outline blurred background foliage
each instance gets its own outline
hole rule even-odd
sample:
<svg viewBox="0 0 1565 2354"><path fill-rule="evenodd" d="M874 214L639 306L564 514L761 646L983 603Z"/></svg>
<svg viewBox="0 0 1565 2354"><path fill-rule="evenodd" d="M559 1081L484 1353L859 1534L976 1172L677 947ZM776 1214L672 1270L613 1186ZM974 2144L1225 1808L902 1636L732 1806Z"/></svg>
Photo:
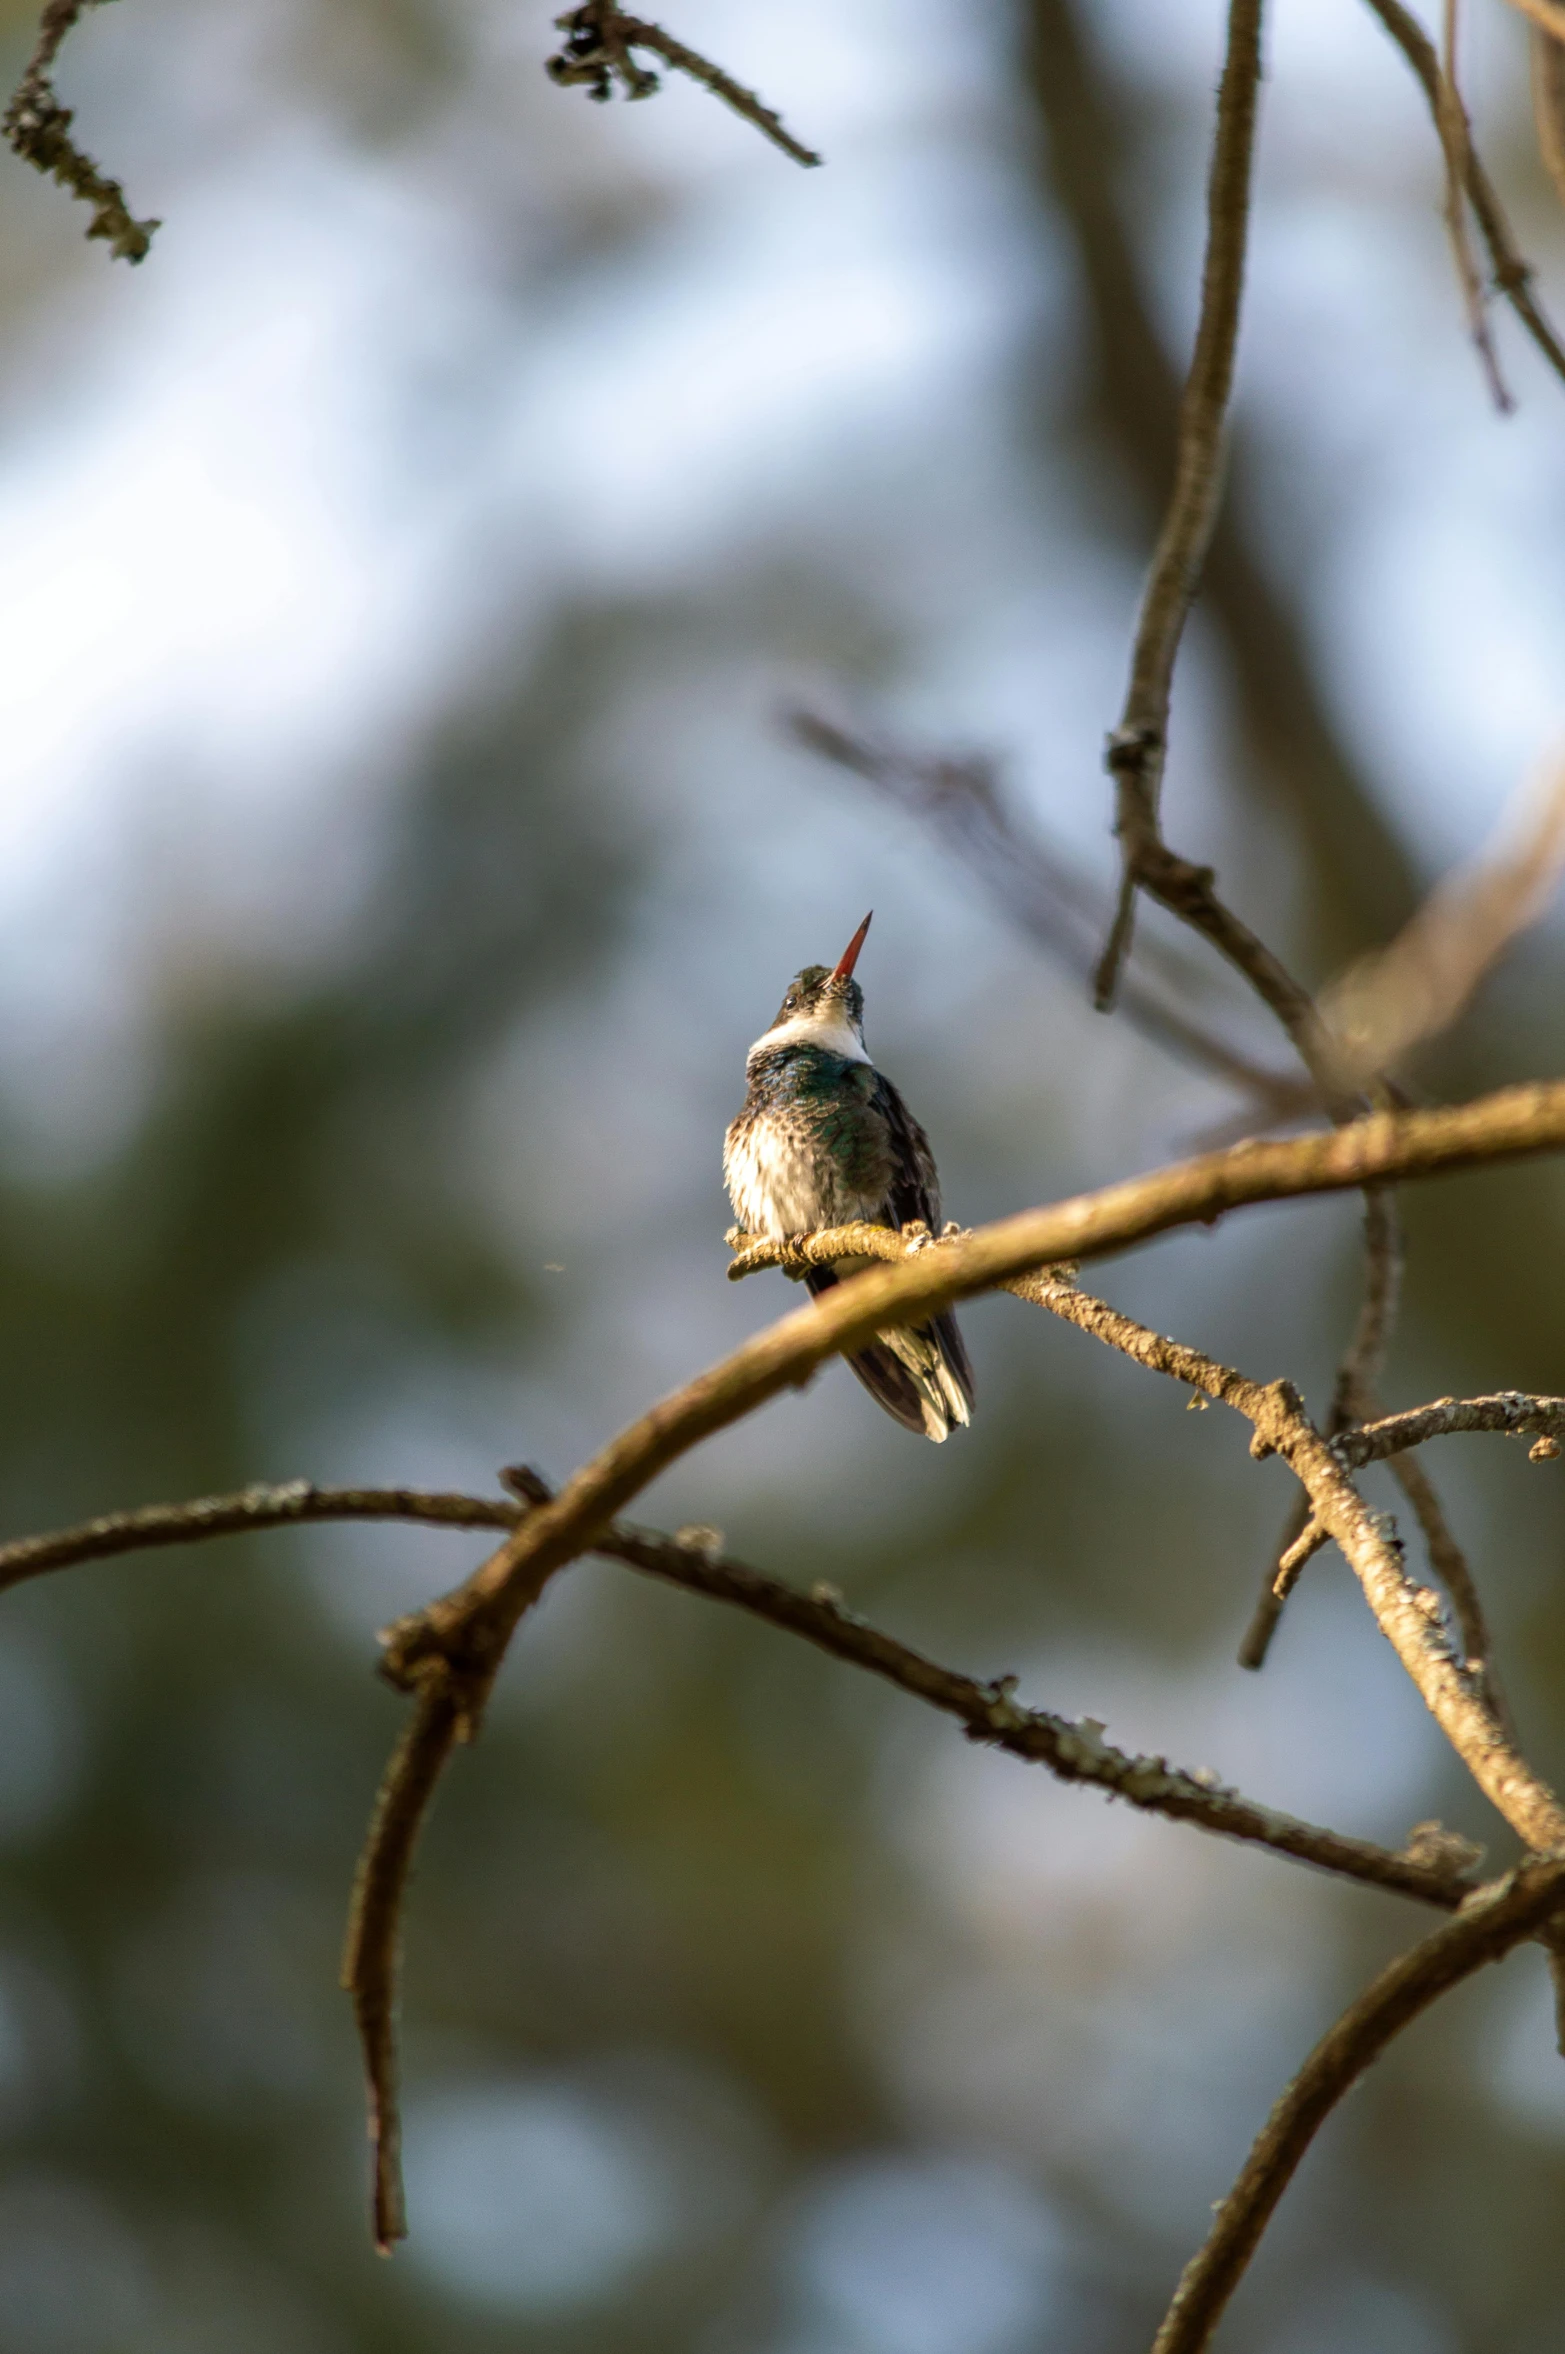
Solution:
<svg viewBox="0 0 1565 2354"><path fill-rule="evenodd" d="M0 177L0 1487L12 1531L268 1476L488 1485L508 1459L562 1475L617 1424L789 1301L779 1282L727 1287L717 1147L754 1037L797 965L836 953L871 902L870 1042L933 1132L953 1213L970 1222L1185 1150L1235 1104L1086 1005L932 839L784 741L776 709L801 690L933 744L992 748L1016 811L1109 875L1100 735L1113 714L1193 310L1217 5L682 0L671 26L761 90L830 165L805 176L690 89L601 111L543 81L549 10L482 0L128 0L82 26L59 74L83 140L165 226L143 270L111 268L62 194L14 165ZM388 2267L368 2252L357 2065L334 1967L352 1860L399 1707L372 1678L374 1628L470 1565L465 1539L373 1527L86 1568L5 1597L0 1655L0 2354L306 2354L692 2348L715 2354L1126 2354L1141 2344L1277 2086L1363 1976L1422 1927L1409 1910L1063 1792L776 1635L594 1564L558 1582L439 1804L414 1890L405 2014L412 2242ZM1489 412L1447 269L1434 138L1401 60L1351 0L1277 0L1232 508L1177 700L1169 831L1312 980L1390 931L1434 874L1474 845L1558 725L1565 594L1565 397L1500 314L1519 416ZM1231 1664L1287 1491L1231 1426L1001 1299L967 1312L982 1404L972 1435L920 1448L834 1370L659 1482L646 1516L719 1523L742 1557L814 1580L944 1657L1299 1811L1389 1840L1436 1813L1504 1853L1331 1555L1312 1567L1261 1679ZM1322 2138L1225 2329L1234 2354L1553 2354L1565 2305L1565 2083L1532 1950L1422 2023ZM1564 1386L1559 1170L1551 1165L1414 1193L1409 1304L1388 1394ZM1352 1204L1273 1211L1106 1271L1122 1305L1320 1401L1356 1301ZM1565 1772L1560 1473L1470 1439L1435 1463L1490 1595L1525 1740L1546 1771ZM1418 1075L1434 1097L1560 1068L1561 937L1545 926ZM1473 10L1469 94L1545 292L1565 308L1565 238L1530 144L1521 25ZM1262 1021L1214 974L1211 1003L1261 1051ZM4 6L6 74L21 70L33 11Z"/></svg>

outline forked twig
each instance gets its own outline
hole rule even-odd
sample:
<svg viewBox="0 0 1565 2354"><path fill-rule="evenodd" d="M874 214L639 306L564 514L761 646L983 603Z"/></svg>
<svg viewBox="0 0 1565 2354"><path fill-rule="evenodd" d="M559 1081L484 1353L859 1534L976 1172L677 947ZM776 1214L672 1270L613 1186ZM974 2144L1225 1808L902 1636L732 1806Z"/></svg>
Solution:
<svg viewBox="0 0 1565 2354"><path fill-rule="evenodd" d="M1558 375L1565 380L1565 348L1532 293L1533 270L1520 251L1497 192L1469 137L1465 145L1464 174L1467 193L1489 252L1495 286L1505 296L1541 354ZM1365 0L1404 55L1422 88L1439 128L1442 76L1438 53L1421 24L1401 0Z"/></svg>
<svg viewBox="0 0 1565 2354"><path fill-rule="evenodd" d="M628 15L615 0L587 0L554 20L567 37L560 51L546 61L546 72L561 86L585 86L594 100L606 103L617 79L629 100L645 99L659 89L659 76L635 63L634 50L645 50L700 84L791 158L807 168L821 165L823 158L790 135L778 114L714 63L669 35L660 25Z"/></svg>
<svg viewBox="0 0 1565 2354"><path fill-rule="evenodd" d="M1384 1970L1317 2045L1273 2109L1232 2190L1220 2205L1208 2241L1185 2269L1151 2354L1202 2354L1297 2166L1326 2118L1401 2029L1448 1990L1544 1928L1565 1902L1565 1855L1536 1856L1469 1897L1457 1915Z"/></svg>
<svg viewBox="0 0 1565 2354"><path fill-rule="evenodd" d="M19 157L93 207L87 238L107 240L112 255L134 264L144 259L160 222L154 219L138 221L130 214L122 188L70 139L73 112L60 104L52 83L52 69L64 39L93 0L48 0L41 14L38 39L33 54L0 124L8 143Z"/></svg>
<svg viewBox="0 0 1565 2354"><path fill-rule="evenodd" d="M1338 1369L1325 1429L1329 1439L1364 1417L1367 1400L1384 1362L1399 1305L1403 1267L1402 1234L1393 1194L1386 1188L1365 1189L1365 1289L1352 1339ZM1301 1493L1290 1510L1237 1656L1241 1666L1256 1673L1263 1667L1285 1604L1308 1560L1329 1540L1313 1521L1309 1498ZM1305 1546L1304 1539L1313 1526L1314 1541Z"/></svg>
<svg viewBox="0 0 1565 2354"><path fill-rule="evenodd" d="M1455 270L1471 336L1497 410L1506 415L1516 406L1502 376L1486 314L1484 291L1475 260L1468 226L1466 189L1470 174L1470 125L1457 80L1458 0L1444 0L1439 84L1435 116L1445 162L1444 217Z"/></svg>
<svg viewBox="0 0 1565 2354"><path fill-rule="evenodd" d="M463 1729L463 1714L450 1677L436 1673L427 1679L384 1775L354 1883L340 1982L352 1999L363 2051L372 2160L372 2222L376 2248L385 2255L407 2230L402 2171L396 2018L403 1906L415 1847L441 1772Z"/></svg>
<svg viewBox="0 0 1565 2354"><path fill-rule="evenodd" d="M1143 871L1161 846L1158 815L1175 660L1212 536L1221 499L1226 419L1232 383L1246 256L1254 137L1261 69L1261 0L1230 0L1225 61L1218 94L1214 147L1208 189L1208 229L1198 333L1180 410L1174 486L1143 597L1131 659L1131 674L1121 718L1109 739L1108 764L1117 786L1116 829L1122 844L1123 872L1118 907L1097 971L1095 998L1101 1010L1112 1006L1131 938L1136 891L1150 876Z"/></svg>

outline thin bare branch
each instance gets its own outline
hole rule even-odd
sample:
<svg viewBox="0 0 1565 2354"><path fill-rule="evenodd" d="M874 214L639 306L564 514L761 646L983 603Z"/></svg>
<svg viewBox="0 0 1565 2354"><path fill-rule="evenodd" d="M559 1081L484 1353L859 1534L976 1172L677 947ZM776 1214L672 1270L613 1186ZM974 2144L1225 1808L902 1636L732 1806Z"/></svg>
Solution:
<svg viewBox="0 0 1565 2354"><path fill-rule="evenodd" d="M1503 293L1548 364L1565 380L1565 347L1532 293L1533 269L1522 255L1496 189L1468 137L1465 162L1465 188L1489 252L1495 287ZM1438 130L1442 79L1438 53L1421 24L1401 0L1365 0L1402 52L1423 88ZM1555 17L1548 21L1562 30Z"/></svg>
<svg viewBox="0 0 1565 2354"><path fill-rule="evenodd" d="M1450 1600L1468 1670L1480 1683L1496 1719L1514 1739L1514 1721L1499 1678L1486 1611L1463 1548L1457 1543L1428 1474L1413 1455L1405 1453L1389 1458L1389 1467L1413 1512L1424 1538L1430 1564Z"/></svg>
<svg viewBox="0 0 1565 2354"><path fill-rule="evenodd" d="M432 1675L420 1693L383 1778L353 1888L341 1980L352 1999L363 2051L372 2160L372 2216L375 2245L385 2255L407 2230L402 2174L396 2021L403 1908L415 1847L440 1775L452 1749L466 1731L459 1701L447 1678Z"/></svg>
<svg viewBox="0 0 1565 2354"><path fill-rule="evenodd" d="M647 98L659 88L659 76L635 63L633 52L640 48L694 80L758 130L774 145L804 167L818 167L824 158L795 140L774 111L714 63L669 35L660 25L627 15L615 0L589 0L554 20L567 37L560 51L546 62L546 72L561 86L583 85L597 102L607 101L617 79L630 100Z"/></svg>
<svg viewBox="0 0 1565 2354"><path fill-rule="evenodd" d="M1198 589L1222 494L1225 422L1232 383L1246 257L1254 135L1261 70L1261 0L1230 0L1226 55L1218 96L1214 148L1208 188L1208 231L1198 332L1181 408L1174 487L1144 593L1121 720L1109 738L1108 763L1117 785L1117 826L1125 866L1120 905L1096 978L1096 1002L1102 1010L1112 1006L1130 940L1135 891L1142 882L1142 850L1159 841L1159 796L1165 758L1173 671L1186 620Z"/></svg>
<svg viewBox="0 0 1565 2354"><path fill-rule="evenodd" d="M1496 407L1504 415L1516 406L1503 379L1487 320L1484 290L1474 257L1467 216L1466 186L1469 175L1470 127L1457 79L1458 0L1444 0L1439 92L1435 118L1445 162L1444 219L1469 330Z"/></svg>
<svg viewBox="0 0 1565 2354"><path fill-rule="evenodd" d="M64 40L93 0L48 0L41 14L38 40L26 70L7 108L0 129L16 155L93 207L87 238L107 240L112 256L136 264L145 258L160 221L133 219L121 187L69 138L73 112L60 104L52 82L52 68Z"/></svg>
<svg viewBox="0 0 1565 2354"><path fill-rule="evenodd" d="M301 1479L279 1484L255 1484L233 1494L108 1514L66 1530L0 1543L0 1591L46 1572L135 1550L203 1541L209 1538L305 1523L359 1519L412 1521L439 1526L506 1529L515 1525L519 1514L508 1500L408 1489L321 1488Z"/></svg>
<svg viewBox="0 0 1565 2354"><path fill-rule="evenodd" d="M1273 2109L1233 2189L1219 2206L1209 2239L1185 2271L1153 2346L1153 2354L1202 2354L1292 2175L1326 2118L1402 2028L1453 1987L1543 1928L1565 1901L1565 1856L1550 1854L1534 1858L1467 1898L1459 1913L1382 1972L1321 2040Z"/></svg>

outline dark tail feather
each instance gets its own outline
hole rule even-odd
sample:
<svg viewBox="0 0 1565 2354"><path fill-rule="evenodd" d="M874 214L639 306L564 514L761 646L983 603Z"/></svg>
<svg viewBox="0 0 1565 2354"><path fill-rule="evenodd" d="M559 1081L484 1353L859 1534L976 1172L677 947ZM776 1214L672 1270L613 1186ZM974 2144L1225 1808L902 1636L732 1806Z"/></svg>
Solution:
<svg viewBox="0 0 1565 2354"><path fill-rule="evenodd" d="M877 1341L845 1359L859 1381L894 1420L917 1435L943 1440L955 1422L966 1420L974 1401L974 1382L971 1368L954 1316L947 1310L923 1326L911 1328L904 1339L915 1346L916 1354L942 1360L968 1411L958 1416L941 1383L929 1374L919 1380L888 1343ZM818 1296L840 1281L831 1268L815 1268L804 1279L812 1296ZM931 1415L939 1427L931 1428Z"/></svg>

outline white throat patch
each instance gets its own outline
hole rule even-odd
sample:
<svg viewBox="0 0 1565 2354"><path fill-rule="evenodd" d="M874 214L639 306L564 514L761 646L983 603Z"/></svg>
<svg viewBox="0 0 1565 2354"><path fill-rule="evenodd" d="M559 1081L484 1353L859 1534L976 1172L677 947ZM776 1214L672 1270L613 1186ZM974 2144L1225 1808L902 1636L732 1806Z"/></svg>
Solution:
<svg viewBox="0 0 1565 2354"><path fill-rule="evenodd" d="M780 1047L798 1044L814 1045L847 1061L866 1063L870 1060L859 1037L841 1007L837 1006L827 1013L818 1015L799 1015L776 1025L751 1046L748 1059Z"/></svg>

